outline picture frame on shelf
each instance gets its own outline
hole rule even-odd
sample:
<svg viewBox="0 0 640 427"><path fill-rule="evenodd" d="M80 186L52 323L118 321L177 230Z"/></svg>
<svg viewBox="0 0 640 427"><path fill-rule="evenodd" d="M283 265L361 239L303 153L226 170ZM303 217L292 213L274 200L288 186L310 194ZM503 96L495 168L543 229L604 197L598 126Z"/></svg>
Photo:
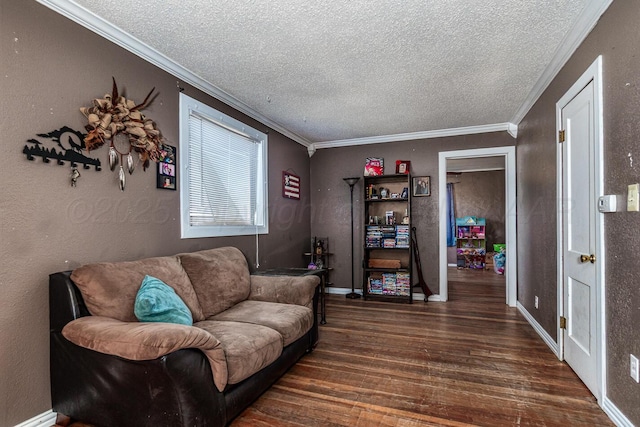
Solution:
<svg viewBox="0 0 640 427"><path fill-rule="evenodd" d="M384 175L384 159L379 157L367 157L365 163L364 176L380 176Z"/></svg>
<svg viewBox="0 0 640 427"><path fill-rule="evenodd" d="M402 160L396 160L396 168L395 173L398 174L409 174L410 172L410 161Z"/></svg>
<svg viewBox="0 0 640 427"><path fill-rule="evenodd" d="M418 176L412 178L412 185L413 191L412 193L414 197L422 197L431 195L430 188L430 176Z"/></svg>

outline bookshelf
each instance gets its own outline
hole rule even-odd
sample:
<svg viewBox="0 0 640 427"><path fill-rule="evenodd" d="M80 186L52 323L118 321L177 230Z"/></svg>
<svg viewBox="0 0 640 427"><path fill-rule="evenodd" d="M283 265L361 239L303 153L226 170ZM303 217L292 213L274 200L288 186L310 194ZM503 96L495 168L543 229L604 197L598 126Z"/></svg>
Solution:
<svg viewBox="0 0 640 427"><path fill-rule="evenodd" d="M456 218L456 239L458 267L462 268L481 269L485 269L486 241L486 219L473 216L467 216L462 218Z"/></svg>
<svg viewBox="0 0 640 427"><path fill-rule="evenodd" d="M411 303L413 299L411 263L410 212L410 174L397 174L395 175L365 176L364 181L364 219L365 223L363 273L363 295L365 300L376 300Z"/></svg>

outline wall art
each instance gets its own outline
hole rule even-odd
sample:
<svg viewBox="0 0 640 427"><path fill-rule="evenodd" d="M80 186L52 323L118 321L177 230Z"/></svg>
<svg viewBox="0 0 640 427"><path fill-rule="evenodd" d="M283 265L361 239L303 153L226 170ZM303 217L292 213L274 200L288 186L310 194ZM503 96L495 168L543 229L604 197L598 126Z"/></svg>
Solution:
<svg viewBox="0 0 640 427"><path fill-rule="evenodd" d="M92 165L96 171L101 171L101 163L99 159L85 156L82 151L85 149L84 139L87 135L71 128L65 125L61 128L47 133L36 134L41 140L33 138L28 140L22 151L26 156L27 160L34 161L36 157L41 157L44 163L49 163L53 159L59 165L64 165L68 162L71 168L70 181L71 185L76 187L78 179L81 175L77 168L80 163L84 169L89 169Z"/></svg>
<svg viewBox="0 0 640 427"><path fill-rule="evenodd" d="M287 171L283 171L283 197L286 198L298 200L300 199L300 177Z"/></svg>
<svg viewBox="0 0 640 427"><path fill-rule="evenodd" d="M176 190L177 167L176 156L176 148L165 144L164 143L161 155L161 160L157 164L157 188L161 189Z"/></svg>
<svg viewBox="0 0 640 427"><path fill-rule="evenodd" d="M97 149L109 141L109 152L108 156L110 169L114 170L119 162L119 188L124 191L126 182L125 165L127 170L131 175L135 167L133 152L137 153L145 172L151 161L157 162L161 161L163 146L162 137L154 122L143 115L141 111L150 105L155 97L151 97L156 87L153 87L142 103L138 104L119 93L115 78L112 78L112 93L93 100L93 106L80 108L81 113L87 118L88 123L85 127L88 133L83 140L87 150Z"/></svg>

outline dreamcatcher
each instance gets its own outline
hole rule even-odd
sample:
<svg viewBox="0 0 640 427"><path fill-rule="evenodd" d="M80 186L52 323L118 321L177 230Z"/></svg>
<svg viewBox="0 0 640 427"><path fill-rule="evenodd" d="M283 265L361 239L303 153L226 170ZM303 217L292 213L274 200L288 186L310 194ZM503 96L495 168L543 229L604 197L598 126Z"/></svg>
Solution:
<svg viewBox="0 0 640 427"><path fill-rule="evenodd" d="M132 174L135 168L134 159L132 153L132 145L126 135L119 133L111 138L108 157L109 168L113 171L119 163L120 164L119 171L119 185L121 190L124 191L126 180L126 176L124 168L126 163L126 169L129 174Z"/></svg>
<svg viewBox="0 0 640 427"><path fill-rule="evenodd" d="M93 107L83 107L79 109L89 122L85 127L88 133L84 140L87 151L99 148L109 140L109 168L114 171L119 162L119 189L124 190L126 181L125 168L129 174L132 174L136 163L132 152L136 151L145 171L151 161L157 162L162 161L164 151L161 134L152 120L145 117L140 111L148 107L152 100L151 96L156 87L152 89L142 103L138 104L119 95L115 77L113 81L112 94L106 94L102 99L93 99Z"/></svg>

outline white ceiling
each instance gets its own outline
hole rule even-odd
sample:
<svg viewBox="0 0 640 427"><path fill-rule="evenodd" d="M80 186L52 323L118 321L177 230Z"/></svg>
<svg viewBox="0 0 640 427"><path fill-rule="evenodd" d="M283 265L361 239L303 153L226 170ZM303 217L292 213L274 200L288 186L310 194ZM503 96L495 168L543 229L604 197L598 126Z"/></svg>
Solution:
<svg viewBox="0 0 640 427"><path fill-rule="evenodd" d="M515 134L520 120L613 0L196 0L36 0L175 74L180 80L200 88L312 149L334 146L502 130Z"/></svg>

